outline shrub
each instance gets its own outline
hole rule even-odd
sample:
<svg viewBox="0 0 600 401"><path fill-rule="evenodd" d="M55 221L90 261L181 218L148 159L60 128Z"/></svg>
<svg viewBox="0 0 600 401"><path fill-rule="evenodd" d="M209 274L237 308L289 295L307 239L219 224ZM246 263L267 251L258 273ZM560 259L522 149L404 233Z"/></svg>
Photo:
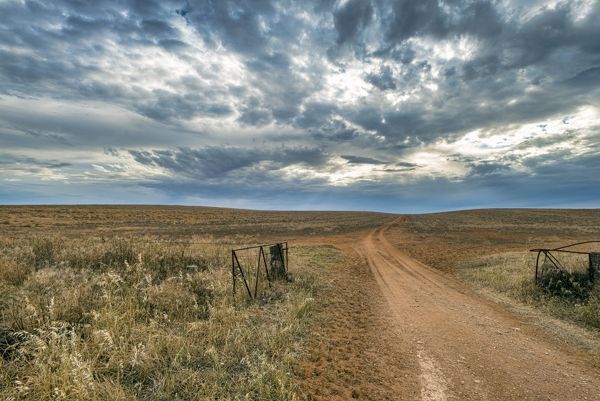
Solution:
<svg viewBox="0 0 600 401"><path fill-rule="evenodd" d="M5 257L0 260L0 280L7 284L18 286L22 284L30 273L32 269L29 268L27 264L13 257Z"/></svg>
<svg viewBox="0 0 600 401"><path fill-rule="evenodd" d="M558 296L575 301L584 301L588 299L593 285L590 281L587 272L567 272L557 269L551 269L545 271L538 279L539 286L546 292L551 295Z"/></svg>
<svg viewBox="0 0 600 401"><path fill-rule="evenodd" d="M57 253L57 245L53 239L44 237L38 237L32 239L31 243L32 251L33 265L37 268L47 267L53 265L55 261L55 257Z"/></svg>

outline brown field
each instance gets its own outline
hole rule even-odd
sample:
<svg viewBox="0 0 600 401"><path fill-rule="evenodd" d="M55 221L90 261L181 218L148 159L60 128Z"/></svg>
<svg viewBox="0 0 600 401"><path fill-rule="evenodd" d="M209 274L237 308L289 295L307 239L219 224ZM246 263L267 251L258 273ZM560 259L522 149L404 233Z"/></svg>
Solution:
<svg viewBox="0 0 600 401"><path fill-rule="evenodd" d="M389 229L392 241L398 244L402 243L403 250L412 256L431 266L444 271L454 271L465 259L505 252L525 252L533 248L558 246L585 240L600 240L600 210L561 210L539 209L488 209L404 216Z"/></svg>
<svg viewBox="0 0 600 401"><path fill-rule="evenodd" d="M363 212L275 212L192 207L145 206L0 206L0 398L10 400L196 400L211 399L286 400L411 399L429 400L598 399L600 379L600 295L597 290L584 302L546 295L533 286L529 248L600 238L600 211L594 210L485 210L402 216ZM290 239L290 267L295 281L278 283L270 294L257 302L232 301L229 250L235 246Z"/></svg>
<svg viewBox="0 0 600 401"><path fill-rule="evenodd" d="M0 231L2 235L19 237L46 234L72 236L153 236L168 239L190 237L207 238L212 236L220 240L224 238L236 238L236 243L245 238L250 241L291 239L309 236L317 236L370 229L379 225L389 218L389 214L369 212L295 212L261 211L204 207L166 206L90 206L0 206Z"/></svg>

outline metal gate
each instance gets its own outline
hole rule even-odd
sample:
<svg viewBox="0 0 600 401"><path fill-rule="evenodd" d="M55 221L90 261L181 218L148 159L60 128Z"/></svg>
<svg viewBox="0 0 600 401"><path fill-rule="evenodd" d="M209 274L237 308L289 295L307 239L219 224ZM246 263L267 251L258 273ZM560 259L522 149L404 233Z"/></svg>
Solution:
<svg viewBox="0 0 600 401"><path fill-rule="evenodd" d="M595 244L599 244L600 241L586 241L555 248L544 248L532 249L529 251L537 253L535 272L535 282L539 283L540 278L549 268L556 271L562 272L565 274L572 274L572 272L561 259L560 254L567 255L577 255L588 256L587 271L587 275L589 282L593 284L600 269L600 254L597 252L583 251L572 248L584 245ZM544 258L540 259L543 254Z"/></svg>
<svg viewBox="0 0 600 401"><path fill-rule="evenodd" d="M288 261L288 242L282 242L280 243L268 244L232 249L231 254L232 289L234 298L239 285L243 293L245 293L248 299L256 299L268 289L272 289L272 282L277 279L287 277Z"/></svg>

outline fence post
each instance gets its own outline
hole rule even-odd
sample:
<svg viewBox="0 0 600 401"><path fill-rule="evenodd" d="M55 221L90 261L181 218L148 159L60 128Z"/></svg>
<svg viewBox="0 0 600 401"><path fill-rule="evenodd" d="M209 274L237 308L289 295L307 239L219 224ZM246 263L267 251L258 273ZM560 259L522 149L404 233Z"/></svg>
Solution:
<svg viewBox="0 0 600 401"><path fill-rule="evenodd" d="M594 283L596 276L598 271L600 271L600 253L596 252L593 252L589 253L589 278L592 283Z"/></svg>
<svg viewBox="0 0 600 401"><path fill-rule="evenodd" d="M231 273L232 271L232 288L233 296L235 299L236 286L235 267L235 252L233 249L231 252L232 268Z"/></svg>
<svg viewBox="0 0 600 401"><path fill-rule="evenodd" d="M278 243L270 247L270 257L271 277L275 279L277 278L281 278L286 276L286 268L284 259L283 250L282 244Z"/></svg>

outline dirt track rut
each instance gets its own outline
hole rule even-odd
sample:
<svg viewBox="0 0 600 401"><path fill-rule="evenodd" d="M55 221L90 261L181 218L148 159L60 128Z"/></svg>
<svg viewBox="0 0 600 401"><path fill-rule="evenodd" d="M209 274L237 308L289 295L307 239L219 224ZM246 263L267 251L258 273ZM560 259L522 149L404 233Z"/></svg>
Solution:
<svg viewBox="0 0 600 401"><path fill-rule="evenodd" d="M600 370L592 366L583 358L552 341L537 330L516 318L499 306L476 295L450 276L435 270L409 257L390 243L386 237L387 225L369 233L355 248L370 268L380 289L389 305L384 311L391 314L391 328L408 344L412 344L412 355L417 361L421 400L600 400Z"/></svg>

